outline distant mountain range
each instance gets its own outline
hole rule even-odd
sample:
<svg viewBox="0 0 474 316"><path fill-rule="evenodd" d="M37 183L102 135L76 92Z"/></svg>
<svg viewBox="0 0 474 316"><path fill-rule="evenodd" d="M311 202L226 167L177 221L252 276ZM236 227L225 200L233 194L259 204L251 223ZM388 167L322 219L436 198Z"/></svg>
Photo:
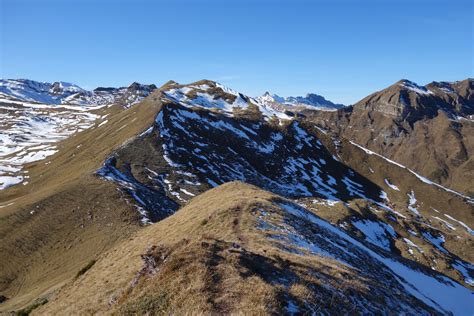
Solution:
<svg viewBox="0 0 474 316"><path fill-rule="evenodd" d="M99 87L91 91L86 90L72 83L62 82L47 83L24 79L0 79L0 93L4 95L18 100L36 102L48 104L100 105L107 104L112 104L119 101L127 101L128 106L137 102L150 94L150 92L158 88L153 84L149 85L145 85L134 82L130 86L117 88L107 87ZM257 100L268 105L279 104L282 106L290 108L307 107L322 110L334 110L342 108L345 105L339 104L335 104L321 96L313 93L306 94L306 97L281 97L277 95L266 92L263 96L255 98Z"/></svg>
<svg viewBox="0 0 474 316"><path fill-rule="evenodd" d="M62 104L85 105L108 105L116 103L120 103L126 107L128 107L140 101L156 89L156 85L143 85L136 82L127 87L113 88L99 87L91 91L85 90L74 84L63 82L59 82L49 83L23 79L2 79L0 82L0 96L3 95L11 99L32 102L36 102L48 104Z"/></svg>
<svg viewBox="0 0 474 316"><path fill-rule="evenodd" d="M260 97L256 97L259 101L270 106L282 105L291 109L301 109L305 108L309 109L326 110L331 111L343 108L345 106L341 104L336 104L332 102L327 100L323 97L319 95L312 93L307 94L305 97L300 96L294 97L281 97L275 94L270 94L269 92L265 92L265 94Z"/></svg>

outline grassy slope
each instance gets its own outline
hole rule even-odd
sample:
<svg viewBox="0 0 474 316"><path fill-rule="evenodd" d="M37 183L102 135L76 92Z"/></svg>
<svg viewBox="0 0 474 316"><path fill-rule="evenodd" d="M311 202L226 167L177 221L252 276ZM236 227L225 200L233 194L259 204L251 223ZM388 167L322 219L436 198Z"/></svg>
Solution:
<svg viewBox="0 0 474 316"><path fill-rule="evenodd" d="M344 291L366 292L364 279L330 259L317 256L302 256L282 251L258 228L257 219L259 210L281 212L272 201L280 198L256 187L238 182L231 182L208 191L192 199L190 203L168 218L140 231L133 237L104 254L91 269L78 279L69 283L56 297L52 297L49 303L37 309L38 314L71 314L116 313L120 314L171 313L181 314L190 313L280 313L286 308L288 299L297 303L312 302L320 308L342 308L340 297L327 296L323 287L334 287ZM156 258L156 265L145 265L143 258ZM318 289L318 299L310 289L310 284ZM313 276L310 271L319 271L324 279ZM281 279L285 279L290 283L285 286ZM340 281L347 278L347 282Z"/></svg>
<svg viewBox="0 0 474 316"><path fill-rule="evenodd" d="M391 207L406 216L407 220L403 221L399 217L397 224L387 218L385 212L379 213L369 211L365 202L358 200L350 202L350 208L357 211L357 215L364 217L370 216L386 222L393 226L401 236L411 239L423 247L432 248L428 243L407 233L407 229L418 231L426 226L421 224L413 213L407 210L408 200L408 195L413 190L416 196L418 210L428 220L430 225L439 230L446 238L445 246L449 251L470 262L474 262L474 255L471 250L474 244L474 238L461 226L447 218L444 214L447 214L465 223L470 227L474 227L474 206L458 196L436 187L422 182L415 175L396 165L387 162L383 159L375 155L368 155L362 150L352 145L348 141L343 139L338 154L344 163L380 187L389 195ZM332 207L325 207L317 205L318 209L322 211L319 215L335 224L344 217L350 217L355 212L348 212L346 208L339 205ZM439 261L438 271L442 271L451 277L456 278L456 273L451 270L444 270L444 264L442 259L438 257ZM329 148L333 147L330 137L318 132L319 139ZM456 230L450 230L435 217L447 220L455 225ZM412 258L406 252L406 245L396 245L405 257ZM394 190L385 184L385 178L398 187L399 191ZM430 263L420 256L416 259L430 267Z"/></svg>
<svg viewBox="0 0 474 316"><path fill-rule="evenodd" d="M92 268L66 286L46 304L34 311L39 314L57 315L62 314L117 314L122 315L141 314L283 314L290 306L298 307L301 312L317 312L322 310L334 314L362 313L369 310L398 313L400 306L409 308L414 314L421 311L436 314L421 302L407 296L399 288L390 286L390 276L377 274L382 270L379 264L365 259L354 268L324 255L311 254L286 242L269 227L283 223L290 225L284 234L326 235L325 230L304 221L294 220L279 203L285 201L281 197L242 182L230 182L210 190L192 199L188 204L166 219L137 232L132 238L121 243L101 256ZM366 269L375 269L367 275ZM337 242L337 237L333 236L332 242ZM291 227L298 227L296 233Z"/></svg>
<svg viewBox="0 0 474 316"><path fill-rule="evenodd" d="M92 260L121 240L128 238L137 230L135 209L111 183L97 179L92 174L112 150L151 125L160 105L152 100L156 95L131 109L124 111L112 108L108 124L79 134L60 144L60 152L51 158L51 165L45 166L43 161L30 166L31 184L12 188L0 194L0 205L15 203L0 210L0 253L10 254L0 258L0 293L13 298L0 306L5 311L25 306L30 301L65 283ZM279 307L278 294L274 288L254 279L255 284L242 288L234 271L232 252L232 242L244 243L260 254L259 237L250 231L240 232L242 220L234 224L235 217L229 211L242 204L247 206L250 196L263 203L271 194L235 185L234 189L242 192L224 192L214 198L210 195L193 199L193 204L200 212L181 211L170 219L146 229L130 242L135 247L123 246L121 258L108 253L112 260L101 259L90 271L96 273L93 279L87 278L88 273L68 285L56 300L44 307L44 311L92 312L110 310L109 302L121 301L112 308L141 312L144 305L159 301L161 307L173 306L175 312L186 311L180 295L186 295L187 304L197 305L202 312L222 312L256 307L248 312L259 312L267 305L266 311L277 311ZM178 283L171 282L165 290L138 286L124 294L120 290L127 289L141 267L140 255L146 253L149 246L160 244L159 252L167 253L173 248L179 249L178 270L163 275L166 282L171 275ZM406 206L406 191L421 184L414 176L400 177L400 171L379 161L375 156L366 156L360 150L342 151L343 160L383 188L385 177L396 180L403 191L390 196L394 203ZM426 185L426 192L416 196L421 201L441 203L442 208L469 224L473 211L460 200ZM236 278L223 285L227 295L235 295L241 301L240 305L230 299L231 306L220 303L223 290L210 287L214 273L212 260L216 256L225 260L218 275L230 275ZM472 245L472 237L459 241L447 237L447 248L465 258L472 259L472 253L462 253ZM331 220L336 208L328 208L321 216ZM158 293L156 298L145 297L141 291L152 291ZM200 274L204 270L208 273L197 279L188 279L186 275ZM249 295L256 288L262 291L257 298ZM76 303L75 291L79 291L84 299ZM112 266L120 266L120 276L113 273ZM373 175L367 172L368 165L377 172ZM212 203L218 203L223 216L214 207ZM363 210L364 206L354 205L353 209ZM311 266L316 267L321 263L313 262ZM336 215L333 223L342 216Z"/></svg>
<svg viewBox="0 0 474 316"><path fill-rule="evenodd" d="M138 229L137 213L134 206L126 201L113 184L99 179L93 175L111 151L150 126L160 108L160 103L154 101L155 95L126 111L118 107L112 107L102 111L109 113L108 121L105 125L79 133L58 144L59 152L45 160L26 166L31 178L27 186L18 185L0 193L0 205L12 204L0 210L0 293L11 299L0 305L0 311L16 309L24 306L33 299L55 289L73 276L88 262L113 245L118 240L125 238ZM51 164L45 165L48 160Z"/></svg>

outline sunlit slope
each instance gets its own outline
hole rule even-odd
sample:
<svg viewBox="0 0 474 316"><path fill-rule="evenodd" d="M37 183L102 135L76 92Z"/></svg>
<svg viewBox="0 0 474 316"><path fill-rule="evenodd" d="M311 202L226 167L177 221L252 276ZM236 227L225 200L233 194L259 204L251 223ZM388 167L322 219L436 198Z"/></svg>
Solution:
<svg viewBox="0 0 474 316"><path fill-rule="evenodd" d="M440 274L418 264L365 245L306 209L288 200L247 184L232 182L220 186L192 199L188 205L163 221L147 227L103 255L88 271L65 287L45 305L37 309L38 314L143 313L272 313L293 312L312 313L321 310L332 313L367 313L374 312L428 314L442 314L451 312L465 314L472 310L471 291Z"/></svg>
<svg viewBox="0 0 474 316"><path fill-rule="evenodd" d="M0 305L1 310L10 310L24 306L27 302L57 287L72 277L87 263L118 240L126 237L138 228L139 222L136 207L114 185L98 178L94 174L110 152L141 132L150 125L160 108L159 103L145 101L127 110L117 106L109 107L103 115L107 115L107 122L71 136L67 139L56 144L57 153L44 160L25 165L24 169L29 173L28 185L19 185L0 191L0 254L0 292L10 299Z"/></svg>

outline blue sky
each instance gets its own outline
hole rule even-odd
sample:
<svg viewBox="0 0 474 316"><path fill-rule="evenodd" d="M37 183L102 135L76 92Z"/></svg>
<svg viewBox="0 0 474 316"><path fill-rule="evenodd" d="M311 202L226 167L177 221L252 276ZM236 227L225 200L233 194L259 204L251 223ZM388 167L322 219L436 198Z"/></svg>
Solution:
<svg viewBox="0 0 474 316"><path fill-rule="evenodd" d="M249 95L260 95L267 90L282 95L299 95L314 91L333 101L349 104L402 78L406 78L422 84L435 80L454 81L474 76L474 17L472 1L441 0L359 1L242 1L151 1L71 0L67 1L17 0L0 0L0 59L0 77L5 78L26 78L43 81L66 81L76 83L85 88L100 86L123 86L135 81L160 85L170 79L183 83L190 82L204 78L218 81Z"/></svg>

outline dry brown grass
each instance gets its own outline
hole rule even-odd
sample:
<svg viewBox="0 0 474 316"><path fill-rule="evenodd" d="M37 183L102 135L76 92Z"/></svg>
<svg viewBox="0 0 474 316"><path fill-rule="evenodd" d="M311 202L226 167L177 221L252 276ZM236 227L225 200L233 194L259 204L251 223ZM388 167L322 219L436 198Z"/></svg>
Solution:
<svg viewBox="0 0 474 316"><path fill-rule="evenodd" d="M32 181L29 185L14 187L0 194L0 204L15 203L0 211L0 291L11 299L0 306L2 311L22 308L38 297L47 296L50 302L35 311L44 314L141 313L247 313L256 314L281 312L290 296L298 305L306 301L317 302L314 308L334 309L338 304L348 304L343 295L328 294L324 287L329 285L345 293L349 291L368 292L365 281L327 258L298 256L282 251L255 229L255 208L261 207L277 211L271 202L275 196L251 186L238 183L230 183L195 198L175 215L137 233L137 213L134 207L115 186L92 175L112 150L151 125L160 107L156 93L142 103L124 112L116 108L107 109L110 113L109 122L103 126L80 133L59 144L61 152L51 157L51 164L46 166L41 162L28 166ZM392 202L401 209L406 207L407 189L421 185L415 177L405 173L373 156L368 156L346 144L341 153L343 160L382 188L384 178L396 179L402 191L391 196ZM416 199L449 211L457 218L469 224L472 220L472 210L459 199L424 184L424 189ZM365 215L366 202L354 199L349 206L317 207L318 215L334 223L351 216ZM472 238L459 229L464 238L458 241L453 234L447 234L446 248L464 258L472 259ZM267 271L294 275L294 280L288 285L272 282ZM143 254L160 261L153 275L143 272ZM95 264L75 280L74 276L93 259ZM406 235L406 231L394 224L396 231ZM422 209L427 214L436 215L432 210ZM318 277L311 275L307 271L318 271ZM375 174L368 173L368 165L375 170ZM406 249L399 245L403 255L407 257ZM150 249L159 249L154 253L149 253ZM425 247L421 239L416 242ZM166 261L159 260L164 254Z"/></svg>
<svg viewBox="0 0 474 316"><path fill-rule="evenodd" d="M317 256L302 256L282 251L257 228L257 210L278 211L272 201L276 196L252 186L236 182L231 182L209 191L193 199L189 204L167 219L141 230L133 237L104 254L87 273L65 287L45 305L38 309L37 313L54 314L92 314L96 313L131 314L218 314L227 313L262 314L281 313L286 307L286 302L290 299L299 305L310 300L316 304L335 309L343 298L335 297L332 302L327 301L330 297L324 287L331 286L349 288L354 291L365 291L362 280L346 268L339 266L333 260ZM338 283L347 276L350 280L346 285ZM317 270L319 277L310 273ZM153 263L144 265L144 261Z"/></svg>
<svg viewBox="0 0 474 316"><path fill-rule="evenodd" d="M27 186L20 185L0 192L0 205L12 204L0 210L0 293L8 297L8 300L0 305L0 311L5 311L22 308L36 298L53 292L75 275L85 265L118 241L128 236L139 228L136 209L114 185L93 175L113 149L118 147L151 125L160 107L155 94L140 104L128 110L116 107L100 110L100 115L109 114L107 124L81 132L58 144L59 152L45 160L30 164L26 167L30 176L30 182ZM51 164L45 165L48 160Z"/></svg>

